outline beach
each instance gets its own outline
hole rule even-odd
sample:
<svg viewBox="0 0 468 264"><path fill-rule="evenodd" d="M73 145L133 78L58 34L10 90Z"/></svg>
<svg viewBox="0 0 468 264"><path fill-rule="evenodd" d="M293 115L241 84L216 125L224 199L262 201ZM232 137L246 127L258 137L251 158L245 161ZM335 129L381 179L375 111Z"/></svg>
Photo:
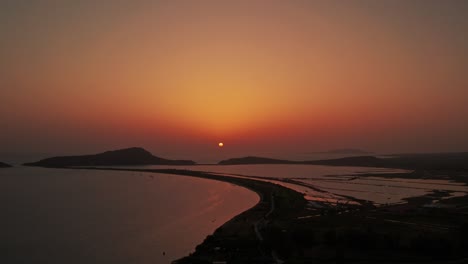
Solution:
<svg viewBox="0 0 468 264"><path fill-rule="evenodd" d="M261 198L260 202L250 209L238 215L220 227L201 244L197 246L194 253L173 263L212 263L217 261L231 263L282 263L286 261L291 263L308 261L316 263L347 260L368 263L387 261L395 262L440 260L433 263L445 263L449 259L455 263L463 263L464 255L463 245L466 241L466 224L464 218L466 212L465 197L449 197L450 193L434 190L424 195L406 199L404 204L394 204L375 206L371 203L358 200L354 203L334 203L315 201L307 201L303 194L280 185L258 179L239 176L231 176L181 169L136 169L114 168L82 168L86 169L137 171L195 177L227 182L247 188L257 193ZM428 207L427 204L442 199L442 207ZM439 247L439 251L430 250L431 246ZM415 172L408 173L409 178L415 177ZM406 177L401 172L397 177ZM425 175L429 172L419 172ZM438 177L436 171L433 177Z"/></svg>

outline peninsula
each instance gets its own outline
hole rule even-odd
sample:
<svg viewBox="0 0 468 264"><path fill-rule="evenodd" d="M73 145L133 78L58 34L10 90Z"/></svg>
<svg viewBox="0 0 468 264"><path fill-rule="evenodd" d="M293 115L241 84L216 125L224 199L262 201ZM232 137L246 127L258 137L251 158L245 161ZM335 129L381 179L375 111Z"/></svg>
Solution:
<svg viewBox="0 0 468 264"><path fill-rule="evenodd" d="M407 198L407 204L398 204L376 207L368 203L352 204L346 203L308 202L302 194L280 185L255 179L215 174L207 172L176 169L138 169L124 168L83 167L74 169L98 170L133 171L145 173L159 173L202 178L227 182L244 187L256 192L261 198L258 204L228 221L210 235L189 255L173 262L178 264L193 263L412 263L432 263L464 263L468 256L465 249L468 242L468 224L465 219L467 196L445 199L440 208L427 208L423 206L443 194L436 190L421 197Z"/></svg>
<svg viewBox="0 0 468 264"><path fill-rule="evenodd" d="M223 175L209 172L182 169L126 168L111 167L117 165L132 165L163 164L178 165L195 164L190 161L176 161L159 158L140 148L132 148L93 155L51 158L27 165L87 170L133 171L141 173L159 173L202 178L227 182L250 189L259 195L260 201L257 205L226 222L210 235L189 255L173 262L178 264L193 263L287 263L341 263L345 262L374 263L393 263L426 262L434 259L446 264L447 260L459 263L468 257L465 250L468 236L466 218L468 196L445 198L448 194L435 189L422 196L408 198L404 204L388 204L378 207L364 200L354 199L352 204L348 202L310 201L306 200L303 194L281 185L292 181L278 179L275 183L265 178L246 177L237 175ZM398 167L413 166L414 172L397 174L401 178L411 177L415 174L424 174L426 169L420 171L418 167L442 168L449 165L456 167L451 171L428 171L436 178L441 177L449 172L453 179L457 178L466 183L465 173L458 175L457 166L462 166L468 154L459 154L403 155L381 158L369 156L353 157L337 159L300 162L254 157L229 160L219 164L255 163L268 164L313 164L343 166L389 166ZM426 207L434 200L440 201L441 207Z"/></svg>

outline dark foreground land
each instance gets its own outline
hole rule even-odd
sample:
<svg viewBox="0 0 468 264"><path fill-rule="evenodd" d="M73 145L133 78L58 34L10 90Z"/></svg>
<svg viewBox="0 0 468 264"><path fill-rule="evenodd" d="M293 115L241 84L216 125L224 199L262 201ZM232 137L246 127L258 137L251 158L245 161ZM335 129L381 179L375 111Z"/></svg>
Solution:
<svg viewBox="0 0 468 264"><path fill-rule="evenodd" d="M176 261L176 263L231 263L468 263L468 196L441 200L438 207L425 207L429 203L447 195L437 191L427 195L408 199L406 204L375 207L367 203L359 205L351 204L332 205L319 203L308 203L301 194L278 185L253 179L224 176L204 172L170 169L147 170L125 169L110 169L163 173L190 176L225 181L248 188L258 193L262 199L257 205L235 217L220 227L201 244L197 246L196 251L191 255ZM456 176L467 180L458 171ZM433 175L439 175L440 171L435 171ZM85 168L89 169L108 169L106 168ZM450 172L444 171L444 177ZM414 172L410 177L416 177Z"/></svg>

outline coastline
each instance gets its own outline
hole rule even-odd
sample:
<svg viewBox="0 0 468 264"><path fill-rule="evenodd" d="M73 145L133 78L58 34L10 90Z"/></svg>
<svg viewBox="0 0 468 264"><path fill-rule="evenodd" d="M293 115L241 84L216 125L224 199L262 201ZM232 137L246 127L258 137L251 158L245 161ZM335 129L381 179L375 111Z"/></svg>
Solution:
<svg viewBox="0 0 468 264"><path fill-rule="evenodd" d="M215 261L227 261L231 263L281 263L281 260L277 257L277 253L271 247L271 243L268 235L265 231L271 222L284 218L297 217L302 214L306 206L307 202L302 194L282 186L272 183L251 179L241 178L230 176L222 176L206 172L174 169L139 169L117 168L87 167L68 168L73 169L129 171L139 172L159 173L208 179L226 182L248 189L256 193L260 198L258 203L249 209L239 214L217 228L213 234L207 236L203 242L195 248L195 252L181 259L172 261L175 263L211 263Z"/></svg>
<svg viewBox="0 0 468 264"><path fill-rule="evenodd" d="M213 234L215 230L235 216L251 208L259 202L259 196L246 188L224 182L192 177L181 177L152 173L35 168L29 167L17 167L7 171L0 170L2 195L1 207L8 216L1 219L4 240L0 252L0 263L66 263L70 257L77 263L163 263L168 264L194 252L196 246L202 243L207 236ZM35 219L31 223L31 213Z"/></svg>
<svg viewBox="0 0 468 264"><path fill-rule="evenodd" d="M338 204L334 206L324 203L309 203L301 193L280 185L255 179L215 174L209 172L180 169L149 169L90 167L56 167L61 169L123 171L169 174L202 178L226 182L254 191L261 198L256 205L232 218L216 229L213 234L207 236L202 243L195 247L195 253L171 262L175 264L196 263L284 263L283 259L289 263L324 263L348 261L367 263L394 263L437 260L432 263L444 263L448 260L460 263L468 257L462 245L467 245L468 225L465 218L468 208L465 207L468 196L452 198L443 201L444 206L437 208L428 208L423 206L436 198L439 199L447 193L435 190L430 194L407 199L407 204L399 204L376 207L365 204ZM438 251L425 249L436 242L446 245Z"/></svg>

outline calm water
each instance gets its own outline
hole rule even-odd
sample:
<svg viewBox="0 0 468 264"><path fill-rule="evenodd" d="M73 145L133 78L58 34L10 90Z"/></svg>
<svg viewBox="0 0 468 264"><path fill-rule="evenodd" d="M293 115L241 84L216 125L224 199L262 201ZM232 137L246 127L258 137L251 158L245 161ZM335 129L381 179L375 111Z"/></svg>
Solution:
<svg viewBox="0 0 468 264"><path fill-rule="evenodd" d="M255 205L259 199L257 195L249 190L226 183L182 176L144 173L105 171L65 170L18 167L0 171L0 263L167 263L188 254L218 227L239 213Z"/></svg>

